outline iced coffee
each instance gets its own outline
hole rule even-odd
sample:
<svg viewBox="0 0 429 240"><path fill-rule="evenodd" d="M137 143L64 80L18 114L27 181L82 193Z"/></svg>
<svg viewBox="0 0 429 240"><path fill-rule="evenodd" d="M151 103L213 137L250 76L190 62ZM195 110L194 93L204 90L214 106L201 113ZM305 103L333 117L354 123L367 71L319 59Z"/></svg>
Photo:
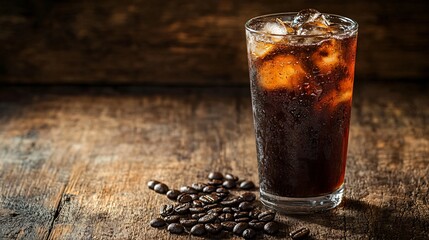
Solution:
<svg viewBox="0 0 429 240"><path fill-rule="evenodd" d="M246 33L252 101L256 140L261 199L263 203L278 210L291 213L306 213L333 208L341 202L344 184L353 86L357 37L357 23L350 19L337 15L323 14L311 8L300 12L268 15L253 18L246 23Z"/></svg>

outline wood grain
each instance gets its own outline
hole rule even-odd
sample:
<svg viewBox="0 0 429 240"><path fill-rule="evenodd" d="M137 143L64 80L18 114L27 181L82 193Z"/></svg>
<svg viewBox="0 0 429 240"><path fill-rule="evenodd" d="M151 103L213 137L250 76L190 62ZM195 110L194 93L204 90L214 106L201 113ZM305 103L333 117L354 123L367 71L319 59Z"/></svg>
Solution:
<svg viewBox="0 0 429 240"><path fill-rule="evenodd" d="M126 84L173 85L248 85L248 80L244 30L245 21L257 15L276 12L295 11L310 7L326 12L344 15L356 20L360 24L356 74L363 79L426 79L429 75L429 61L427 61L429 41L429 18L426 9L426 1L416 0L411 4L406 1L373 1L369 0L355 1L307 1L293 0L286 2L279 0L258 1L254 0L246 1L213 0L201 1L186 0L161 2L156 0L134 1L130 0L122 1L106 0L101 3L96 1L49 1L22 0L2 2L0 9L0 83L39 83Z"/></svg>
<svg viewBox="0 0 429 240"><path fill-rule="evenodd" d="M148 226L149 220L157 215L160 205L169 202L166 198L147 189L146 182L150 179L160 180L175 188L204 178L209 170L230 171L257 182L256 159L249 91L245 88L195 88L191 89L135 88L25 87L27 88L5 87L0 90L0 239L185 239L188 235L174 236ZM283 224L282 232L277 238L285 238L287 232L301 226L310 227L313 239L425 239L429 230L429 153L428 102L428 86L384 84L371 84L357 87L354 102L346 182L347 186L345 203L333 211L309 216L279 216Z"/></svg>

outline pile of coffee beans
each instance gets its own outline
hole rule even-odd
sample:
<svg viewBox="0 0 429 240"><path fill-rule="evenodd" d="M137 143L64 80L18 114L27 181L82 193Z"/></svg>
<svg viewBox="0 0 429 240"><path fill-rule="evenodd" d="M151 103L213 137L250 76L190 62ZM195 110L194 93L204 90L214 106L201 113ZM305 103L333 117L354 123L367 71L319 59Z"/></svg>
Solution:
<svg viewBox="0 0 429 240"><path fill-rule="evenodd" d="M162 228L166 226L168 231L173 234L180 234L186 232L196 236L205 236L228 237L228 235L233 234L240 236L246 239L251 239L262 233L272 235L278 234L279 229L279 225L275 220L276 213L271 210L263 210L256 205L256 195L248 190L255 190L255 184L251 181L241 180L236 176L232 174L223 174L219 172L211 172L208 176L208 181L194 183L189 186L183 186L178 189L171 189L166 185L158 181L152 180L148 182L148 187L158 193L166 195L168 199L176 202L173 204L166 204L160 207L160 217L151 220L150 225L155 228ZM240 191L238 195L231 194L230 190L247 190L245 191ZM306 232L295 233L294 237L301 238Z"/></svg>

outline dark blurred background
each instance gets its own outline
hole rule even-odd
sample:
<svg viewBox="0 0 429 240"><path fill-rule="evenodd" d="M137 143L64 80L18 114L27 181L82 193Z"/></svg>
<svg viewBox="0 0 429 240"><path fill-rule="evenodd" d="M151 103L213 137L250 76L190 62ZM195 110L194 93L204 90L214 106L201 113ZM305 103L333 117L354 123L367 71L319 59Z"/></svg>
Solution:
<svg viewBox="0 0 429 240"><path fill-rule="evenodd" d="M276 12L293 11L311 7L323 12L335 13L349 17L360 23L359 33L356 78L360 81L403 81L424 82L429 76L428 50L429 46L429 20L426 1L420 0L415 1L363 0L359 1L305 0L279 0L257 1L208 0L202 1L114 0L94 1L72 0L0 0L0 83L5 84L130 84L188 86L248 86L247 63L245 47L244 23L248 19L257 15Z"/></svg>

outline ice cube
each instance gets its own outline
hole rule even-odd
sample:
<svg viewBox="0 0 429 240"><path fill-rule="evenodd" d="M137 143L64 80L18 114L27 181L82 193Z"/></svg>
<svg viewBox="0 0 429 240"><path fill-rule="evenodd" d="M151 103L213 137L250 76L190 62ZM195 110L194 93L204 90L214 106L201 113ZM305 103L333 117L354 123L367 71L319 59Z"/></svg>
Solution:
<svg viewBox="0 0 429 240"><path fill-rule="evenodd" d="M290 22L284 21L278 18L276 18L276 22L278 23L282 26L283 26L286 31L287 34L295 34L295 29L292 27Z"/></svg>
<svg viewBox="0 0 429 240"><path fill-rule="evenodd" d="M321 24L318 22L308 22L310 23L305 23L298 28L297 31L297 35L317 35L328 34L332 32L330 28L328 26Z"/></svg>
<svg viewBox="0 0 429 240"><path fill-rule="evenodd" d="M292 25L296 31L297 35L316 35L327 34L331 32L330 27L330 23L323 14L314 9L306 9L299 12L294 18L292 22Z"/></svg>
<svg viewBox="0 0 429 240"><path fill-rule="evenodd" d="M337 93L337 96L331 104L331 108L332 108L336 107L339 103L346 102L350 102L352 98L353 86L353 79L349 78L347 78L340 81L340 89Z"/></svg>
<svg viewBox="0 0 429 240"><path fill-rule="evenodd" d="M346 102L347 102L351 101L352 97L352 90L349 90L341 92L343 91L338 92L338 95L334 100L331 105L332 108L336 107L339 103Z"/></svg>
<svg viewBox="0 0 429 240"><path fill-rule="evenodd" d="M299 27L306 23L310 23L315 22L321 25L323 25L327 27L329 26L329 22L323 14L318 11L314 9L304 9L299 12L294 18L292 22L293 27Z"/></svg>
<svg viewBox="0 0 429 240"><path fill-rule="evenodd" d="M251 55L257 58L263 58L268 54L269 54L274 47L274 45L266 42L260 42L256 41L250 45L251 47L250 51Z"/></svg>
<svg viewBox="0 0 429 240"><path fill-rule="evenodd" d="M274 22L267 22L262 29L262 31L269 34L279 35L281 36L270 36L271 41L274 42L279 42L283 40L285 38L280 35L284 35L288 34L288 32L286 26L278 21Z"/></svg>
<svg viewBox="0 0 429 240"><path fill-rule="evenodd" d="M332 23L328 25L330 26L329 27L328 29L330 33L334 34L347 32L348 28L346 25L337 23Z"/></svg>
<svg viewBox="0 0 429 240"><path fill-rule="evenodd" d="M333 39L328 40L330 41L326 41L322 42L320 47L319 48L312 56L313 63L317 66L321 73L325 74L329 73L339 64L340 60L341 47L337 40Z"/></svg>
<svg viewBox="0 0 429 240"><path fill-rule="evenodd" d="M272 59L264 62L259 69L259 73L260 83L263 88L269 90L281 89L296 90L299 88L301 83L304 79L306 74L304 70L301 65L295 57L290 55L278 55Z"/></svg>
<svg viewBox="0 0 429 240"><path fill-rule="evenodd" d="M334 110L337 105L341 103L343 103L350 102L352 98L353 88L353 80L349 78L346 79L342 80L341 80L339 88L339 90L333 90L321 98L321 99L316 105L315 109L318 110L323 109L321 108L326 107L331 110L330 111Z"/></svg>
<svg viewBox="0 0 429 240"><path fill-rule="evenodd" d="M253 35L250 33L246 33L247 37L248 44L248 51L249 55L254 57L255 58L262 58L266 56L274 47L274 45L268 41L263 39L258 38L258 36Z"/></svg>
<svg viewBox="0 0 429 240"><path fill-rule="evenodd" d="M287 31L284 26L280 24L280 23L276 21L277 22L267 22L262 29L262 31L268 33L268 34L283 35L287 34Z"/></svg>

